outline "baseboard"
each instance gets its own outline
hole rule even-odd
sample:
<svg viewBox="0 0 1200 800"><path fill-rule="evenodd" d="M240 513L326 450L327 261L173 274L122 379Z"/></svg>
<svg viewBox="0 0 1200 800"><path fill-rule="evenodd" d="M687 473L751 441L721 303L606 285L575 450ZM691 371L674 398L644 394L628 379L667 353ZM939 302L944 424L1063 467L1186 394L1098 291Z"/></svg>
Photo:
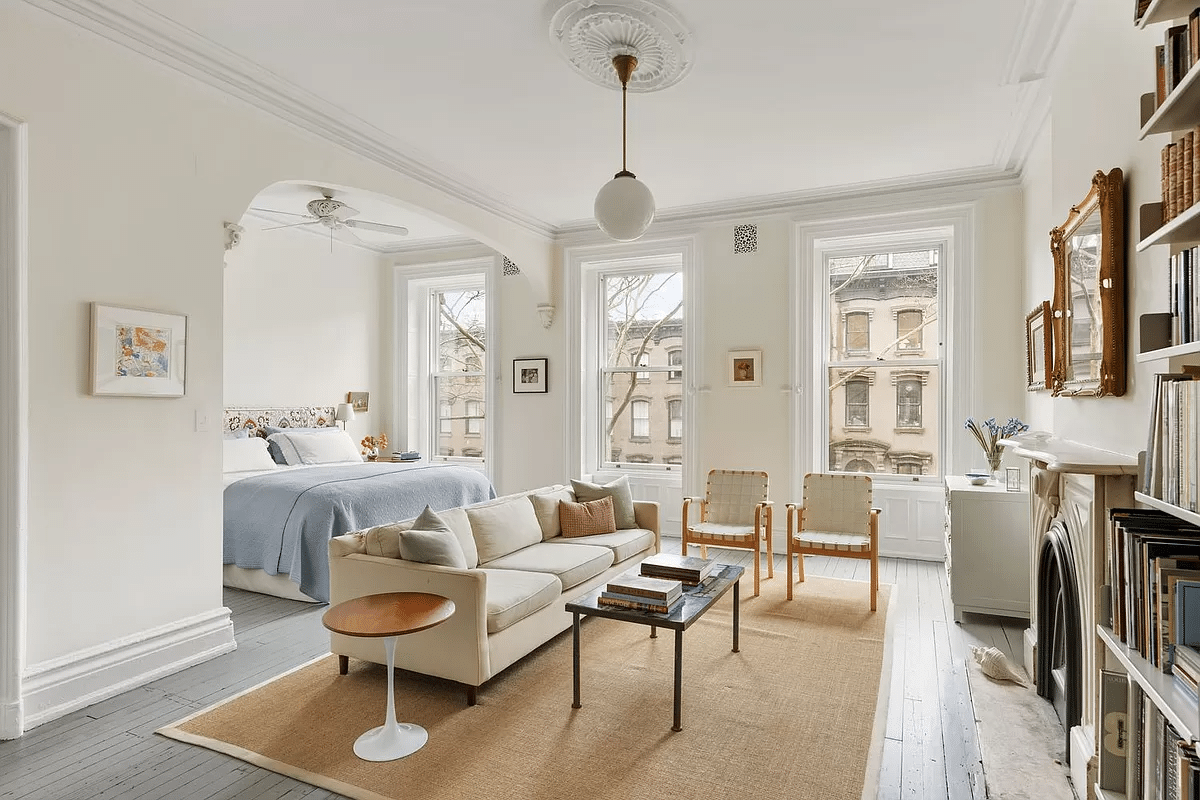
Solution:
<svg viewBox="0 0 1200 800"><path fill-rule="evenodd" d="M49 721L165 676L236 649L230 609L221 607L205 613L32 666L25 673L22 684L25 731Z"/></svg>
<svg viewBox="0 0 1200 800"><path fill-rule="evenodd" d="M1070 734L1070 774L1075 794L1080 798L1088 798L1091 794L1088 789L1094 776L1088 774L1095 755L1095 744L1090 727L1080 725L1072 727Z"/></svg>
<svg viewBox="0 0 1200 800"><path fill-rule="evenodd" d="M21 736L23 723L20 702L14 701L0 705L0 740L9 740Z"/></svg>

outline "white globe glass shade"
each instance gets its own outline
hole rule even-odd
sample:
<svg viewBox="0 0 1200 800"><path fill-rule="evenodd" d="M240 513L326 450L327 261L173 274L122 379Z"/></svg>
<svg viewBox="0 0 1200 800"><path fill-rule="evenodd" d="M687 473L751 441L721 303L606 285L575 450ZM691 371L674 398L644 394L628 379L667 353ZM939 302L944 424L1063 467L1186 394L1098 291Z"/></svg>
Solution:
<svg viewBox="0 0 1200 800"><path fill-rule="evenodd" d="M594 205L594 216L601 230L616 241L633 241L643 235L653 219L655 211L654 197L648 187L632 175L621 175L607 182L597 194Z"/></svg>

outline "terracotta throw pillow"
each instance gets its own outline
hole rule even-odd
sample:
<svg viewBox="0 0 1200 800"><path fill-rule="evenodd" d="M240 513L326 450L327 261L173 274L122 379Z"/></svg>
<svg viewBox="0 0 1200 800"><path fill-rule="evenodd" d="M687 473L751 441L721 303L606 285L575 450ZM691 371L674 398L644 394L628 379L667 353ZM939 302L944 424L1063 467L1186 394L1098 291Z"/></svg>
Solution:
<svg viewBox="0 0 1200 800"><path fill-rule="evenodd" d="M597 500L579 503L566 501L559 501L559 513L562 536L570 538L611 533L616 531L613 500L607 496Z"/></svg>

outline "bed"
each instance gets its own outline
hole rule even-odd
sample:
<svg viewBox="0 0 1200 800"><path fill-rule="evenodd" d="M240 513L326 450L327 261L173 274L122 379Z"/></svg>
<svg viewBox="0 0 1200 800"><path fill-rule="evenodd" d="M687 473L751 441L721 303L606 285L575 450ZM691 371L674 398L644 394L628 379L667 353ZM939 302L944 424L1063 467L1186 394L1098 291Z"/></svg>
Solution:
<svg viewBox="0 0 1200 800"><path fill-rule="evenodd" d="M381 524L415 517L429 504L435 511L494 498L492 483L478 470L468 466L440 463L365 462L343 430L319 423L334 418L330 407L324 416L321 409L275 410L275 414L251 414L234 408L226 411L223 529L224 583L228 586L310 602L328 602L328 541L331 537ZM283 450L286 463L280 464L267 453L268 440ZM310 419L295 411L316 411ZM279 412L292 412L280 418Z"/></svg>

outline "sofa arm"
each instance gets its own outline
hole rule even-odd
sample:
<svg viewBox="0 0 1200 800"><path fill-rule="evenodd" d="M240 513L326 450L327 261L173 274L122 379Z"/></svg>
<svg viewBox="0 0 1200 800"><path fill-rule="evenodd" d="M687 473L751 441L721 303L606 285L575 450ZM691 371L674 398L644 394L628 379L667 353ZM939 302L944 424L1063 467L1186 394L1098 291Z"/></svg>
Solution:
<svg viewBox="0 0 1200 800"><path fill-rule="evenodd" d="M634 500L634 507L635 520L639 528L653 532L655 541L654 552L661 553L659 507L659 503L652 501L642 501Z"/></svg>
<svg viewBox="0 0 1200 800"><path fill-rule="evenodd" d="M330 605L356 597L385 592L424 592L447 597L455 603L455 612L446 622L433 628L406 636L402 647L397 647L396 666L477 686L490 677L490 660L487 639L486 591L487 573L476 569L458 569L357 553L330 558ZM334 653L354 656L379 663L385 663L384 653L378 642L331 633L331 648Z"/></svg>

